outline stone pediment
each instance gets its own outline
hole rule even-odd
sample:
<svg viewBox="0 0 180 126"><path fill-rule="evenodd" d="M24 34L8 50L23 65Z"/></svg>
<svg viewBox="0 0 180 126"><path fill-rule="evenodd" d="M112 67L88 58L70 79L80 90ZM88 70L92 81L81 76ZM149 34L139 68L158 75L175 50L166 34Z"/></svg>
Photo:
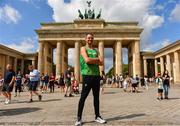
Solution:
<svg viewBox="0 0 180 126"><path fill-rule="evenodd" d="M105 22L104 20L100 19L83 19L85 20L81 19L82 20L77 19L75 20L73 21L75 22L70 22L64 23L66 22L52 23L41 23L41 29L38 30L64 30L69 29L67 30L78 29L142 29L138 26L138 22Z"/></svg>
<svg viewBox="0 0 180 126"><path fill-rule="evenodd" d="M60 23L56 22L58 23L55 22L53 23L41 23L41 29L39 30L53 30L66 29L70 29L74 28L74 24L71 22L66 23L62 22Z"/></svg>
<svg viewBox="0 0 180 126"><path fill-rule="evenodd" d="M92 29L95 28L104 28L105 25L105 21L100 19L86 19L84 20L74 20L74 24L75 28Z"/></svg>

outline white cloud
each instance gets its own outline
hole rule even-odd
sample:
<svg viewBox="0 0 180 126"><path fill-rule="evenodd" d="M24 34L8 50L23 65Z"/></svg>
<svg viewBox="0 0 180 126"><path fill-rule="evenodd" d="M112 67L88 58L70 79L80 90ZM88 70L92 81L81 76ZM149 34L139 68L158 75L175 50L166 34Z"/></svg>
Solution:
<svg viewBox="0 0 180 126"><path fill-rule="evenodd" d="M26 2L27 2L27 3L31 1L32 0L21 0L19 1Z"/></svg>
<svg viewBox="0 0 180 126"><path fill-rule="evenodd" d="M18 23L18 22L21 18L21 16L19 12L17 12L19 11L14 8L8 5L3 6L5 7L0 7L0 21L4 22L8 24L11 23L16 23L14 24Z"/></svg>
<svg viewBox="0 0 180 126"><path fill-rule="evenodd" d="M37 46L34 44L36 44L34 40L31 38L24 38L19 44L15 43L12 43L5 46L7 46L18 51L25 53L35 53L37 50Z"/></svg>
<svg viewBox="0 0 180 126"><path fill-rule="evenodd" d="M169 39L164 39L163 41L157 42L153 44L152 43L147 45L143 51L155 51L159 50L159 49L164 47L172 43L170 41Z"/></svg>
<svg viewBox="0 0 180 126"><path fill-rule="evenodd" d="M177 3L177 1L175 0L168 0L168 3Z"/></svg>
<svg viewBox="0 0 180 126"><path fill-rule="evenodd" d="M157 28L161 26L163 24L164 20L164 18L160 16L156 15L147 15L149 14L145 15L141 23L143 24L141 24L144 29L143 33L141 34L141 38L142 42L141 47L142 49L146 48L147 45L150 46L148 45L152 43L149 42L149 38L151 37L152 30Z"/></svg>
<svg viewBox="0 0 180 126"><path fill-rule="evenodd" d="M178 5L177 3L174 9L173 9L170 15L169 19L172 21L176 21L180 22L180 2Z"/></svg>
<svg viewBox="0 0 180 126"><path fill-rule="evenodd" d="M165 6L166 5L160 5L160 4L156 6L155 9L159 11L164 10Z"/></svg>
<svg viewBox="0 0 180 126"><path fill-rule="evenodd" d="M68 64L72 66L74 66L75 62L75 58L74 60L75 56L74 58L75 50L74 48L70 48L69 50L68 48Z"/></svg>
<svg viewBox="0 0 180 126"><path fill-rule="evenodd" d="M152 30L162 26L161 25L164 23L164 17L154 14L153 10L153 6L155 6L155 0L110 0L112 1L106 0L92 0L92 8L96 8L95 13L97 14L100 8L102 8L102 17L107 21L138 21L140 26L144 28L144 30L142 34L141 33L142 41L142 49L144 44L145 46L147 42L148 43L149 43L149 39L151 35ZM88 7L86 1L82 0L72 0L71 3L64 3L64 0L48 0L48 4L53 10L53 19L57 22L73 21L74 19L78 18L78 14L77 10L80 9L83 14L84 12L84 7Z"/></svg>
<svg viewBox="0 0 180 126"><path fill-rule="evenodd" d="M68 64L72 66L74 66L75 62L74 57L74 48L70 48L69 50L68 48ZM53 60L55 61L53 61L56 65L56 49L54 49L53 56Z"/></svg>
<svg viewBox="0 0 180 126"><path fill-rule="evenodd" d="M146 45L150 43L149 39L153 30L159 27L161 27L164 22L164 17L159 15L155 14L155 10L154 8L156 0L91 0L92 2L92 8L96 9L95 10L95 14L97 14L100 9L102 9L102 18L106 21L138 21L140 27L144 28L144 30L142 34L141 35L142 49ZM73 20L78 18L78 11L76 10L80 9L82 13L84 13L84 9L88 7L86 1L82 0L73 0L69 3L64 3L64 0L48 0L47 4L52 8L53 12L53 18L55 22L73 22ZM105 60L108 65L107 67L112 66L112 65L113 64L108 61L112 61L112 55L110 60L107 59L108 57ZM127 58L124 58L128 56L123 55L124 60L126 63ZM159 5L158 9L162 9L164 7L160 6ZM110 53L107 54L110 55ZM68 60L71 61L73 60Z"/></svg>
<svg viewBox="0 0 180 126"><path fill-rule="evenodd" d="M94 12L98 13L99 9L102 8L102 16L105 20L112 21L140 21L143 17L148 11L151 6L153 5L155 0L135 0L131 1L123 0L110 0L112 1L106 0L92 0L92 8L96 8ZM82 0L72 0L71 3L67 4L68 3L64 3L64 0L48 0L48 4L53 10L53 18L56 22L63 21L72 21L76 18L78 18L78 14L77 10L80 9L84 14L84 7L87 7L87 5L86 1ZM131 8L131 9L129 8L130 6Z"/></svg>
<svg viewBox="0 0 180 126"><path fill-rule="evenodd" d="M163 40L162 44L161 42L162 47L169 46L167 45L171 44L170 40L168 39L164 39L166 40Z"/></svg>

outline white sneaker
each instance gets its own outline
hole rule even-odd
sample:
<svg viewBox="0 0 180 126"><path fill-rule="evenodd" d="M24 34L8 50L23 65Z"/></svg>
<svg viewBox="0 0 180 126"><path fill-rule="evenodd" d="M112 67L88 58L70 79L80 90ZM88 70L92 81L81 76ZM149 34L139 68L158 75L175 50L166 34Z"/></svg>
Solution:
<svg viewBox="0 0 180 126"><path fill-rule="evenodd" d="M100 116L96 118L95 121L102 124L106 123L106 120L105 120Z"/></svg>
<svg viewBox="0 0 180 126"><path fill-rule="evenodd" d="M79 122L78 119L75 123L75 126L81 126L82 124L81 119Z"/></svg>
<svg viewBox="0 0 180 126"><path fill-rule="evenodd" d="M7 98L5 101L5 104L9 104L10 102L9 98L8 100Z"/></svg>
<svg viewBox="0 0 180 126"><path fill-rule="evenodd" d="M9 99L5 99L4 105L5 104L7 104L7 100Z"/></svg>

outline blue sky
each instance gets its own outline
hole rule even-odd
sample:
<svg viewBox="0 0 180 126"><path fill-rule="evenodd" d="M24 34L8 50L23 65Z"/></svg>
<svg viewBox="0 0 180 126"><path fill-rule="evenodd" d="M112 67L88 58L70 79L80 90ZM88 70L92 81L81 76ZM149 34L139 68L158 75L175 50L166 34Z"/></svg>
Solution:
<svg viewBox="0 0 180 126"><path fill-rule="evenodd" d="M78 16L77 9L83 10L86 5L86 0L23 0L0 0L0 43L23 52L34 52L38 49L38 45L37 36L34 30L40 28L40 22L64 22L68 21L72 22ZM141 50L151 51L155 51L162 47L167 45L180 39L180 0L117 0L92 0L92 5L97 12L102 7L102 18L108 21L138 21L140 27L145 28L141 36ZM107 67L108 69L113 63L108 61L112 52L113 51L106 51L106 55ZM70 55L69 58L73 58Z"/></svg>

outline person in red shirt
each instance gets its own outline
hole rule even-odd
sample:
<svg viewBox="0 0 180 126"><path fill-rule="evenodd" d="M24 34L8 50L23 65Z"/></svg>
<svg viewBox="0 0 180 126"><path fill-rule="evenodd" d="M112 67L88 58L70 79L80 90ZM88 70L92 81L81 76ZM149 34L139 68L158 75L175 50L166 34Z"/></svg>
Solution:
<svg viewBox="0 0 180 126"><path fill-rule="evenodd" d="M52 72L50 78L49 83L50 93L53 93L54 91L54 87L55 77L53 73Z"/></svg>

